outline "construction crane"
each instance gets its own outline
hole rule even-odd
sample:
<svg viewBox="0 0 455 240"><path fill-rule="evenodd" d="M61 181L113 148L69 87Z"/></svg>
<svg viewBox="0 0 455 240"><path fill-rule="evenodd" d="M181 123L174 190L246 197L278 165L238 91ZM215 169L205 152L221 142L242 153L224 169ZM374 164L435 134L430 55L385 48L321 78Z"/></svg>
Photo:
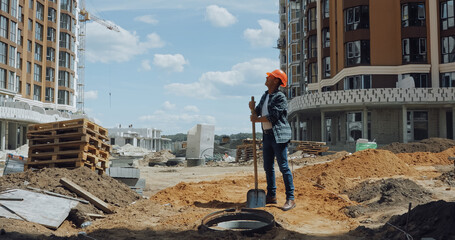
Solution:
<svg viewBox="0 0 455 240"><path fill-rule="evenodd" d="M84 114L84 89L85 83L84 85L85 79L85 54L86 22L91 20L99 24L104 26L108 29L113 31L120 32L119 28L114 24L93 15L88 12L85 8L85 0L79 0L80 7L80 11L78 17L80 25L78 37L79 37L78 56L78 72L77 93L78 91L77 100L77 112Z"/></svg>

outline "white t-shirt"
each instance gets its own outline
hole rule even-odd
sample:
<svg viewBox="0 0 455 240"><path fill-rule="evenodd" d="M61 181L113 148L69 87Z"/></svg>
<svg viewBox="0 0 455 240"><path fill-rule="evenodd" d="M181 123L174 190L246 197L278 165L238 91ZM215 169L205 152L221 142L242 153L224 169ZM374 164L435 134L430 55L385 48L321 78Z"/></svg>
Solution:
<svg viewBox="0 0 455 240"><path fill-rule="evenodd" d="M262 108L262 112L261 116L268 116L269 112L268 111L268 107L267 109L269 98L269 93L268 95L267 93L266 98L263 104ZM272 124L269 122L261 122L262 124L262 129L264 130L268 130L272 128Z"/></svg>

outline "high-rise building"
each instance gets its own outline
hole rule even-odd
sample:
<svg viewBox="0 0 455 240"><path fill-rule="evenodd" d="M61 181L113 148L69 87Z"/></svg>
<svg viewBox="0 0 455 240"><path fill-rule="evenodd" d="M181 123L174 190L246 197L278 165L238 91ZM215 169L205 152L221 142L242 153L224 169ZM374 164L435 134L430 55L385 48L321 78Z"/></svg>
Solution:
<svg viewBox="0 0 455 240"><path fill-rule="evenodd" d="M411 142L433 137L454 139L455 131L455 11L453 0L279 0L280 38L277 46L280 50L281 67L288 75L289 85L285 90L289 100L288 115L293 132L293 140L325 141L331 148L348 149L353 150L357 139L362 138L374 140L380 145L396 142Z"/></svg>
<svg viewBox="0 0 455 240"><path fill-rule="evenodd" d="M68 118L68 114L76 111L77 54L78 10L77 5L79 0L0 0L0 118L2 119L0 127L0 149L13 148L26 142L25 135L25 128L28 123L37 123Z"/></svg>

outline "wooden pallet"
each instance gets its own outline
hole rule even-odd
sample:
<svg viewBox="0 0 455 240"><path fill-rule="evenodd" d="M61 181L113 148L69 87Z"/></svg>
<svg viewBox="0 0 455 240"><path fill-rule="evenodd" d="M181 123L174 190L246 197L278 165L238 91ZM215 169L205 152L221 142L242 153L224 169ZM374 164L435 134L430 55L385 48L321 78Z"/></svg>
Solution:
<svg viewBox="0 0 455 240"><path fill-rule="evenodd" d="M291 141L291 143L296 143L298 144L295 150L300 151L303 153L318 155L322 154L323 152L327 152L329 148L328 146L324 146L327 144L324 142L304 141Z"/></svg>
<svg viewBox="0 0 455 240"><path fill-rule="evenodd" d="M107 129L104 128L88 120L88 119L83 118L81 119L77 119L65 121L55 122L50 123L38 124L29 125L28 127L28 131L29 133L49 130L53 130L57 129L62 130L78 128L82 128L89 129L103 136L108 137L108 133Z"/></svg>
<svg viewBox="0 0 455 240"><path fill-rule="evenodd" d="M253 159L253 144L244 144L237 146L236 157L236 162L237 162L241 161L239 160L248 161ZM257 148L256 151L257 156L259 156L262 151L259 150L259 147L257 143L256 148Z"/></svg>

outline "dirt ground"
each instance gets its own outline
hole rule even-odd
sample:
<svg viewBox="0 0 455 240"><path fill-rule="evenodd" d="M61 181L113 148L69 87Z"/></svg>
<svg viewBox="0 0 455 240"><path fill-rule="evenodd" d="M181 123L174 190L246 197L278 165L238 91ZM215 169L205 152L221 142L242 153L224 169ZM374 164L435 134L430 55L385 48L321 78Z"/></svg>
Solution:
<svg viewBox="0 0 455 240"><path fill-rule="evenodd" d="M36 173L28 172L0 177L0 188L23 187L26 180L29 185L68 195L74 195L60 185L56 179L66 176L78 183L85 183L84 188L115 206L116 213L107 215L102 219L92 220L90 226L81 229L74 220L67 219L60 228L54 231L37 224L16 220L0 219L0 239L208 239L406 239L405 232L414 238L431 237L438 239L455 239L454 225L455 193L454 163L447 158L455 155L455 147L449 147L436 152L415 152L412 145L409 149L396 154L388 150L366 150L354 153L341 152L328 156L301 158L298 153L290 156L291 167L293 171L297 207L285 213L280 208L285 203L284 187L281 175L277 172L278 204L260 208L274 215L278 226L264 233L245 236L239 233L226 231L198 232L198 227L205 216L213 212L231 208L241 208L245 207L247 191L254 188L253 169L251 163L232 163L218 162L196 167L151 167L141 166L141 177L146 179L147 183L143 198L109 177L92 175L84 170L46 169ZM259 167L259 189L266 189L265 173ZM96 208L80 210L100 213Z"/></svg>

